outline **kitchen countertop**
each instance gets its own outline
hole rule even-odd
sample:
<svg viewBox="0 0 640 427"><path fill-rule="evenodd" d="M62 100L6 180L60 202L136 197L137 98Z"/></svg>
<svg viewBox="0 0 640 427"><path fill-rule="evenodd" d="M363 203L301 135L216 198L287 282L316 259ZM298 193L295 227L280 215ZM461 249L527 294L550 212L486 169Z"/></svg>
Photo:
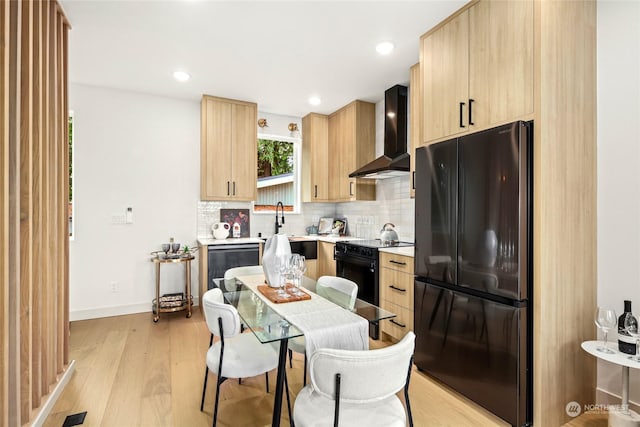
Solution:
<svg viewBox="0 0 640 427"><path fill-rule="evenodd" d="M411 257L414 257L415 249L412 245L411 247L387 247L379 248L379 252L384 252L394 254Z"/></svg>
<svg viewBox="0 0 640 427"><path fill-rule="evenodd" d="M248 238L231 238L223 239L201 238L197 240L200 246L232 244L255 243L264 243L268 237L250 237ZM313 235L293 235L289 237L290 241L320 241L332 243L342 241L363 240L352 236L339 236Z"/></svg>
<svg viewBox="0 0 640 427"><path fill-rule="evenodd" d="M231 238L223 239L201 238L198 239L198 244L201 246L215 245L234 244L257 243L263 243L263 239L255 237L250 237L248 238Z"/></svg>

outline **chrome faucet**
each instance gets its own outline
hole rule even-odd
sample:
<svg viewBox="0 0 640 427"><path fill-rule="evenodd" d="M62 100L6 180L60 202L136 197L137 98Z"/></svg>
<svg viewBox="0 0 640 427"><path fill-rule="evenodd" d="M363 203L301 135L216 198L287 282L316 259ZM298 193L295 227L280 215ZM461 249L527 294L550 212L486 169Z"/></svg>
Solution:
<svg viewBox="0 0 640 427"><path fill-rule="evenodd" d="M279 201L276 206L275 230L275 234L278 234L280 228L284 225L285 221L284 214L284 207L283 202ZM282 208L281 209L281 223L278 222L278 207Z"/></svg>

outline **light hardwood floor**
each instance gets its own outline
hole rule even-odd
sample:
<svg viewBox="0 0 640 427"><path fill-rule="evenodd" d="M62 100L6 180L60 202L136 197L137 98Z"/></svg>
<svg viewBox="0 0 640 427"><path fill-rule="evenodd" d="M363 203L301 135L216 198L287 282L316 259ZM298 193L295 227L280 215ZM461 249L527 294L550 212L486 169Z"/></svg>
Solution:
<svg viewBox="0 0 640 427"><path fill-rule="evenodd" d="M187 320L182 313L163 315L157 324L152 323L151 314L140 314L75 322L71 322L70 359L76 360L76 371L46 421L45 426L60 427L67 415L88 411L83 426L210 426L212 421L213 399L215 392L215 376L211 373L204 412L199 411L206 352L209 341L209 334L199 310L194 310L193 318ZM410 395L415 426L505 426L505 423L472 402L414 370L411 378ZM235 379L227 381L221 386L221 402L217 421L219 426L268 426L271 422L275 383L275 371L270 376L270 393L265 395L264 376L245 379L240 386ZM293 369L287 368L293 400L302 386L302 357L294 354ZM571 426L606 427L606 417L575 419ZM282 426L288 425L287 407L283 405ZM378 342L372 341L372 348L381 346Z"/></svg>

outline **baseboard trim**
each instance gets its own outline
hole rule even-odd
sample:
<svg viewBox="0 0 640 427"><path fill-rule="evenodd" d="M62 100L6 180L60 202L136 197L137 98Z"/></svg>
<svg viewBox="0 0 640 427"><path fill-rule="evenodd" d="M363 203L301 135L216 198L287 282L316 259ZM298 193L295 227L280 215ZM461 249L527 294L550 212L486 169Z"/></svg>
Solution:
<svg viewBox="0 0 640 427"><path fill-rule="evenodd" d="M621 405L621 396L606 390L596 387L596 400L599 404L612 405ZM640 413L640 404L630 401L629 404L629 409L633 410L638 413Z"/></svg>
<svg viewBox="0 0 640 427"><path fill-rule="evenodd" d="M63 374L53 390L49 395L47 399L40 409L37 415L33 420L32 427L39 427L43 425L61 394L69 381L75 369L75 360L71 360Z"/></svg>
<svg viewBox="0 0 640 427"><path fill-rule="evenodd" d="M93 308L89 309L77 310L70 311L69 315L70 321L76 321L125 315L151 312L151 305L149 302L134 304ZM194 295L193 302L194 307L199 305L198 297Z"/></svg>

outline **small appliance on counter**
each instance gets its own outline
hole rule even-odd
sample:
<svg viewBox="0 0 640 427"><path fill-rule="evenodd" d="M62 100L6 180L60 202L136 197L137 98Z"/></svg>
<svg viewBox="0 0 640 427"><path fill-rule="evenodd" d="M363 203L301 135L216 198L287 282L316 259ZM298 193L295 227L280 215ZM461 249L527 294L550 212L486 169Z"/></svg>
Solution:
<svg viewBox="0 0 640 427"><path fill-rule="evenodd" d="M380 239L382 246L392 246L399 241L398 235L395 229L395 225L391 223L387 223L383 225L381 232Z"/></svg>

